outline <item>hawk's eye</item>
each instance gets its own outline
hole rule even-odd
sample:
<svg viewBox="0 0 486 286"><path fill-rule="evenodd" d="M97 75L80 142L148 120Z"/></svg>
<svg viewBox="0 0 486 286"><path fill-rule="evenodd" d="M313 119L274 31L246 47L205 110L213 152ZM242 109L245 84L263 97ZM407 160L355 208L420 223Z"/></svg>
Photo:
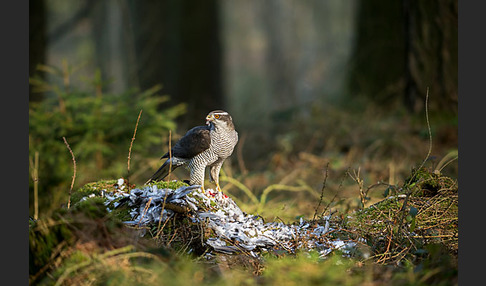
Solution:
<svg viewBox="0 0 486 286"><path fill-rule="evenodd" d="M216 118L214 119L219 119L221 117L219 116L221 115L217 114L213 116Z"/></svg>

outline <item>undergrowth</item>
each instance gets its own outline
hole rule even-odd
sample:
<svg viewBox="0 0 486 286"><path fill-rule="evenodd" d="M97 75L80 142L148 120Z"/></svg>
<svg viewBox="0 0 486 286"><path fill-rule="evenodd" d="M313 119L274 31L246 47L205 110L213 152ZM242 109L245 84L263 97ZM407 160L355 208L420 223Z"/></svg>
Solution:
<svg viewBox="0 0 486 286"><path fill-rule="evenodd" d="M170 285L186 285L188 280L196 285L227 285L236 283L246 285L276 284L289 285L324 283L350 285L391 283L395 285L423 284L452 285L457 284L457 248L458 236L457 195L458 188L457 181L423 167L412 171L410 178L401 185L389 186L383 193L384 198L380 202L348 212L325 210L326 215L332 213L332 222L340 227L325 235L356 241L360 245L350 254L344 255L336 251L322 259L317 252L299 252L294 254L283 251L271 251L258 259L244 253L233 255L218 254L214 259L206 259L207 247L201 242L211 235L199 223L194 223L182 214L178 214L166 224L145 227L127 226L122 223L123 217L119 212L107 212L107 205L99 195L101 191L119 191L118 180L101 181L88 184L73 193L73 204L70 210L60 209L51 217L32 222L29 228L30 244L30 284L47 285L68 285L90 282L127 285L139 284L154 285L164 281ZM158 183L162 187L179 187L185 183L173 181ZM311 223L321 223L322 216L318 215ZM77 196L89 197L93 193L95 197L77 200Z"/></svg>
<svg viewBox="0 0 486 286"><path fill-rule="evenodd" d="M37 74L29 79L33 92L42 93L45 98L40 102L29 102L29 155L31 172L38 171L37 178L29 181L31 194L37 181L40 214L47 214L66 201L66 189L71 181L65 180L72 175L72 166L71 157L60 154L68 154L63 138L67 139L76 158L78 168L76 182L79 186L101 178L112 178L126 173L128 147L139 112L143 110L141 124L147 122L137 133L137 143L133 147L132 169L137 170L130 175L130 179L134 180L150 168L151 159L169 139L169 131L176 128L175 119L186 112L185 104L181 104L161 110L161 105L171 99L166 95L161 95L162 86L158 85L146 90L140 90L133 88L119 94L105 93L104 88L106 81L98 70L92 78L84 80L85 84L73 84L75 78L79 83L78 68L71 66L64 61L62 67L39 65ZM53 80L48 81L41 78L41 74L49 75ZM34 154L38 154L38 165L34 164Z"/></svg>
<svg viewBox="0 0 486 286"><path fill-rule="evenodd" d="M175 127L174 119L184 111L183 105L161 112L155 107L169 98L156 99L160 86L144 92L134 90L120 95L103 94L101 75L97 74L92 81L92 90L79 90L65 81L60 84L49 84L37 78L31 79L31 84L40 91L53 93L43 102L29 106L30 120L29 148L31 157L37 152L40 164L31 164L41 179L40 191L56 193L67 188L66 178L71 175L70 158L60 137L67 137L80 165L78 182L84 186L74 189L70 209L55 207L50 211L43 210L40 219L29 221L29 280L31 285L68 285L91 284L116 285L169 285L296 285L300 284L379 285L457 285L458 223L458 182L444 173L457 158L457 149L450 150L438 161L428 157L417 167L410 169L412 162L401 159L414 152L423 155L426 149L406 146L411 142L418 147L429 139L418 131L410 142L402 139L410 131L401 126L394 137L380 136L400 125L395 121L384 122L378 117L379 141L363 130L352 127L356 118L345 118L334 113L328 124L337 126L340 119L344 127L333 134L313 131L322 129L317 120L298 132L311 132L311 136L291 136L278 141L283 147L272 155L265 172L235 171L231 164L225 164L220 179L224 191L246 212L261 216L268 221L294 222L301 218L311 223L320 223L324 216L331 215L333 223L340 226L326 235L359 242L356 249L350 256L335 252L323 259L313 252L302 253L270 252L257 259L245 253L234 255L219 254L212 260L206 258L208 248L201 242L210 235L200 224L194 223L183 214L178 214L166 223L147 227L127 226L123 222L129 219L129 209L106 205L102 194L114 191L127 191L137 186L127 180L103 180L85 183L91 177L118 177L125 173L127 145L120 147L119 140L129 144L137 114L143 108L143 118L152 123L139 129L133 151L138 157L132 168L131 180L151 167L151 161L139 159L153 156L154 147L159 154L162 139L167 140L168 130ZM51 67L40 67L44 71L64 78L72 76L68 65L62 70ZM186 184L179 180L153 183L158 187L175 189ZM56 198L40 196L57 203L67 201L67 192ZM393 158L384 164L373 164L389 155ZM50 156L51 152L65 153L66 157ZM91 169L101 173L83 176ZM108 161L114 166L104 169ZM321 137L329 135L325 144ZM238 166L245 166L239 157ZM356 158L363 158L358 162L352 162ZM335 142L345 142L344 147Z"/></svg>

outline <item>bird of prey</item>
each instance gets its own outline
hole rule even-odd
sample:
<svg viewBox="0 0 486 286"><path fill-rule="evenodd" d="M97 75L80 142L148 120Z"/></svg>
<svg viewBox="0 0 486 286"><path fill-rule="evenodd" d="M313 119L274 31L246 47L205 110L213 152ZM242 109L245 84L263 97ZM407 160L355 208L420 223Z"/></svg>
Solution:
<svg viewBox="0 0 486 286"><path fill-rule="evenodd" d="M210 181L215 183L218 191L222 191L219 185L219 173L224 161L232 154L234 148L238 141L238 134L235 128L230 114L222 110L216 110L209 113L206 118L206 126L197 126L189 130L161 159L166 159L162 166L157 170L147 182L159 181L165 178L170 172L181 166L185 165L190 171L190 185L200 185L204 192L204 179L206 166L210 168Z"/></svg>

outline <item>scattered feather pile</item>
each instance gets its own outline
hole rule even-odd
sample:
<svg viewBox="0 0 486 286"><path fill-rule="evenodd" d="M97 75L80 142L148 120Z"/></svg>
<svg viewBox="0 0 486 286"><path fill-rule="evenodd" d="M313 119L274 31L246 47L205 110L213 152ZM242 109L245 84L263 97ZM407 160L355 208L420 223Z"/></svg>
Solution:
<svg viewBox="0 0 486 286"><path fill-rule="evenodd" d="M124 222L128 224L142 226L162 223L173 217L175 213L188 213L194 222L203 223L214 231L214 235L204 242L217 252L228 253L235 253L244 251L256 257L260 252L272 249L278 249L293 253L298 250L317 250L323 258L333 250L340 249L343 253L347 253L356 247L356 242L333 239L327 234L334 229L330 225L330 216L325 217L322 224L308 222L301 218L299 222L292 224L285 224L281 222L271 222L265 223L261 217L244 213L231 198L219 192L209 189L203 193L200 186L184 186L175 190L166 188L162 189L153 184L142 188L131 189L129 193L121 191L102 194L107 199L106 205L112 204L116 208L121 201L128 201L132 220ZM119 202L113 204L114 200Z"/></svg>

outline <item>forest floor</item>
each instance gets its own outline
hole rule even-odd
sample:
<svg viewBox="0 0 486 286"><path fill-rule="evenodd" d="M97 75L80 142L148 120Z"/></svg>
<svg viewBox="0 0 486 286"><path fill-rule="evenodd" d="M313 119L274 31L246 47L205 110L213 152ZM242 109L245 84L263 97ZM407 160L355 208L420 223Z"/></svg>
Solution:
<svg viewBox="0 0 486 286"><path fill-rule="evenodd" d="M30 244L30 284L47 285L99 284L154 285L163 282L172 285L186 285L190 283L198 285L288 285L326 283L353 285L394 285L425 284L457 285L458 221L458 181L433 170L421 167L414 170L402 185L387 185L381 200L367 207L362 204L352 211L324 205L321 210L322 197L314 202L312 217L297 216L291 223L278 219L273 221L259 215L243 212L231 198L221 194L216 195L209 189L204 193L177 181L163 182L155 186L135 186L122 179L91 183L73 192L71 209L60 209L50 217L31 222L29 230ZM366 202L366 190L361 188L359 200ZM264 209L266 203L260 198L260 204ZM182 201L190 195L190 200Z"/></svg>
<svg viewBox="0 0 486 286"><path fill-rule="evenodd" d="M119 193L130 196L130 190L141 189L145 186L114 179L91 183L74 189L70 198L70 208L63 207L29 222L29 280L31 285L75 285L82 284L153 285L163 283L170 285L272 285L323 284L366 285L457 285L458 207L457 123L431 117L426 121L407 116L395 116L369 107L364 113L340 112L333 109L322 111L326 119L314 114L316 125L296 121L288 128L295 130L275 138L277 145L261 149L270 150L265 159L251 165L251 155L255 144L251 136L241 140L231 162L225 164L220 178L223 192L244 214L245 219L253 218L262 225L274 223L282 228L309 230L308 236L317 247L301 249L288 247L310 242L303 238L252 250L243 249L237 253L217 251L217 247L238 247L237 239L226 240L224 245L211 244L218 232L206 222L195 220L196 211L180 212L173 205L173 216L151 224L132 223L149 217L136 217L126 209L116 209L105 199ZM352 250L329 246L336 240L355 243ZM184 186L180 181L162 186L174 190ZM170 179L181 179L188 174L178 169ZM139 206L139 213L148 213L150 204ZM214 201L206 208L216 207L218 202ZM154 166L161 162L154 159Z"/></svg>

